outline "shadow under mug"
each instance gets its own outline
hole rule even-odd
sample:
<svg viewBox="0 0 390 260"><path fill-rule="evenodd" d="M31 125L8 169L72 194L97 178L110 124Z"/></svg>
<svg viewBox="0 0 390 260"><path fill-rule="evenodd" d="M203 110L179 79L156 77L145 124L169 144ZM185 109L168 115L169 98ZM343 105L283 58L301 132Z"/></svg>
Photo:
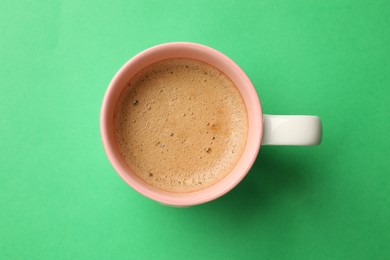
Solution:
<svg viewBox="0 0 390 260"><path fill-rule="evenodd" d="M246 175L255 161L261 145L318 145L321 141L322 130L320 118L316 116L289 116L263 115L258 95L253 85L241 68L225 55L207 46L186 42L175 42L158 45L143 51L128 61L116 74L110 83L104 97L101 109L100 120L101 135L104 148L110 162L122 179L131 187L146 197L166 205L182 207L200 204L213 200L223 195L235 187ZM122 159L115 140L114 131L114 117L115 107L120 95L126 84L136 73L151 64L168 58L187 58L201 61L213 66L225 74L235 85L238 89L246 106L248 118L248 131L247 142L240 160L230 173L219 182L209 187L199 191L184 193L167 192L148 185L135 175L131 168Z"/></svg>

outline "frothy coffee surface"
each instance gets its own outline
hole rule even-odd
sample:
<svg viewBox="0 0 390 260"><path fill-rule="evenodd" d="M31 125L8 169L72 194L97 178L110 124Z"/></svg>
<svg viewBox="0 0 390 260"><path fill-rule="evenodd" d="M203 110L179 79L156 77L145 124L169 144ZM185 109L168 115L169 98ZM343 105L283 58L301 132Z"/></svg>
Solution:
<svg viewBox="0 0 390 260"><path fill-rule="evenodd" d="M166 191L177 192L191 192L206 188L218 182L232 170L242 155L246 142L248 125L246 107L238 90L228 77L214 67L196 60L180 58L161 61L147 67L135 75L122 93L116 108L115 119L115 135L122 157L139 178L152 186Z"/></svg>

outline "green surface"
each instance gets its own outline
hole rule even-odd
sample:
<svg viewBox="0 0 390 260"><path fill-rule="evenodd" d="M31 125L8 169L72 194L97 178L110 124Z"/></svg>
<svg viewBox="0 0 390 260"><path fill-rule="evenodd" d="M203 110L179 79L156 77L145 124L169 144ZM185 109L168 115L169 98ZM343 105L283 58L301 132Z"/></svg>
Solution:
<svg viewBox="0 0 390 260"><path fill-rule="evenodd" d="M390 259L390 135L390 1L311 1L307 0L293 1L274 0L264 1L49 1L2 1L0 8L0 259L276 259ZM133 55L151 46L170 41L191 41L208 45L225 53L238 63L253 81L261 99L264 112L271 114L316 114L322 117L324 128L323 144L318 147L263 147L253 168L243 182L227 195L208 204L185 209L165 207L143 197L127 186L117 175L107 160L101 144L99 129L99 110L105 90L114 73Z"/></svg>

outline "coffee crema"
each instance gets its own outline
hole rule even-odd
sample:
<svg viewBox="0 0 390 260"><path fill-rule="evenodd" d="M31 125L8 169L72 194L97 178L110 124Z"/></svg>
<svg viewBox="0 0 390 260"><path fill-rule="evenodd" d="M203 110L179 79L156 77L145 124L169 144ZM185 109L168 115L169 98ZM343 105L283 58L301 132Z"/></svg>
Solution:
<svg viewBox="0 0 390 260"><path fill-rule="evenodd" d="M142 180L153 187L170 192L192 192L204 189L220 181L233 169L238 162L243 152L247 138L248 125L246 108L242 98L237 88L227 76L211 65L196 60L183 58L165 60L149 65L132 77L121 94L115 110L114 125L115 136L121 156L132 171Z"/></svg>

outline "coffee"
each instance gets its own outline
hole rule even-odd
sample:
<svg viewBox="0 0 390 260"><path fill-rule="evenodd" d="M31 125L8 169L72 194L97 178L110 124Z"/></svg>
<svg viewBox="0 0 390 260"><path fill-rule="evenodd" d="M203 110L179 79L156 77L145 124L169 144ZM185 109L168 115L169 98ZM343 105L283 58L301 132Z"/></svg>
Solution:
<svg viewBox="0 0 390 260"><path fill-rule="evenodd" d="M207 188L223 179L235 166L241 157L246 143L248 127L246 107L238 90L227 76L212 66L199 61L185 58L163 60L148 66L132 77L123 91L116 106L114 121L115 125L115 137L122 157L126 163L140 179L152 186L159 189L172 192L191 192Z"/></svg>

